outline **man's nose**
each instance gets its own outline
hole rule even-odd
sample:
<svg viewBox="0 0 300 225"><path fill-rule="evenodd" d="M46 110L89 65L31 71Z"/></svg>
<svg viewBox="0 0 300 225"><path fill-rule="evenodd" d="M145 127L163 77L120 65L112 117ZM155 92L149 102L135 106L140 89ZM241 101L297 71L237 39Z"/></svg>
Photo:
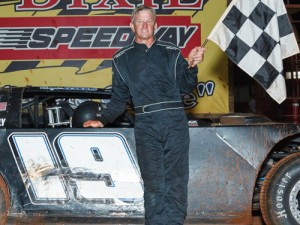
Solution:
<svg viewBox="0 0 300 225"><path fill-rule="evenodd" d="M147 21L143 21L142 24L143 27L147 27L148 25Z"/></svg>

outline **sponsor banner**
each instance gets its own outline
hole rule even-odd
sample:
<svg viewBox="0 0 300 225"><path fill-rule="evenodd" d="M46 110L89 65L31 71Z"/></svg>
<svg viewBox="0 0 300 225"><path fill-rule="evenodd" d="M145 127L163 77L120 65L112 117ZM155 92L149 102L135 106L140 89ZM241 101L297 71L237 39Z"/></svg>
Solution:
<svg viewBox="0 0 300 225"><path fill-rule="evenodd" d="M67 55L69 59L96 58L111 58L115 51L133 42L134 36L129 25L130 21L129 16L104 16L86 17L72 16L70 17L45 17L37 18L33 17L25 18L2 18L0 26L0 49L2 53L0 56L0 60L37 59L64 59ZM200 24L191 25L190 17L177 17L173 16L163 17L158 16L157 20L158 26L156 33L156 37L160 40L171 42L179 46L186 57L195 44L200 45Z"/></svg>
<svg viewBox="0 0 300 225"><path fill-rule="evenodd" d="M18 1L4 0L0 4L0 86L9 85L58 86L93 87L105 88L111 86L111 58L114 52L133 41L134 36L129 26L131 13L135 6L132 1L126 0L103 1L81 0L22 0ZM158 28L156 32L156 37L161 40L171 42L179 46L182 50L182 54L186 57L192 48L202 44L226 7L227 0L173 0L157 3L153 0L144 0L143 3L156 9ZM215 45L209 42L206 47L205 61L199 65L199 83L194 92L183 97L186 108L191 114L208 113L225 113L229 112L227 59L223 52Z"/></svg>

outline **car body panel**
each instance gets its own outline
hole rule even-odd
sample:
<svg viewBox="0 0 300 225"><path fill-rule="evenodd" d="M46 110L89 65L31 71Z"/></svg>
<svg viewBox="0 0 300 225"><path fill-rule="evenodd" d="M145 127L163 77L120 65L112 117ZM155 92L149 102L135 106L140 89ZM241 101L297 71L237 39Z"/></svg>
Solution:
<svg viewBox="0 0 300 225"><path fill-rule="evenodd" d="M85 218L102 223L112 222L127 224L141 223L144 214L143 201L143 185L140 175L135 148L134 127L79 128L65 127L22 128L21 111L24 89L18 88L0 92L2 102L7 102L6 110L0 111L0 118L5 118L5 124L0 130L0 170L9 187L11 199L10 216L17 218L26 217L52 218L69 219ZM276 123L271 122L247 124L233 124L234 120L228 124L214 123L196 126L191 119L190 134L191 139L190 150L190 172L187 221L192 223L201 222L208 222L238 224L252 224L252 202L255 184L261 167L272 150L284 140L297 138L300 130L298 125L294 124ZM39 95L47 96L41 89ZM103 97L108 94L104 90Z"/></svg>

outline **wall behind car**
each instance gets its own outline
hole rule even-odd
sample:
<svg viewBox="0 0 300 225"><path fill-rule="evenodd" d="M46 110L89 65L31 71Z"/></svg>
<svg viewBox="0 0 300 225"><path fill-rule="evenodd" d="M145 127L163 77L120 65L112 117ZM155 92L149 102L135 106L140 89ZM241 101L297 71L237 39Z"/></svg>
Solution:
<svg viewBox="0 0 300 225"><path fill-rule="evenodd" d="M132 42L134 36L129 27L131 12L136 5L141 4L141 1L129 0L8 0L1 0L0 8L0 86L9 85L22 86L26 85L39 86L61 86L94 87L105 88L111 86L111 58L114 52ZM153 0L143 0L144 4L154 7L157 13L158 28L156 33L157 39L172 42L182 48L182 54L186 57L192 48L203 43L225 9L227 4L227 0L171 0L167 1ZM198 85L193 93L183 96L184 102L187 110L194 114L211 113L227 113L229 109L228 60L224 53L213 43L208 42L204 62L199 65Z"/></svg>

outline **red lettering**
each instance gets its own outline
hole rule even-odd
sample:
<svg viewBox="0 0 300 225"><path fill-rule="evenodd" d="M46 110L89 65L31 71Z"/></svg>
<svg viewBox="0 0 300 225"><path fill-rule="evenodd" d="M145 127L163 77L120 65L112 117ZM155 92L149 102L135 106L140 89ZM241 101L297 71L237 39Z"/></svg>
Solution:
<svg viewBox="0 0 300 225"><path fill-rule="evenodd" d="M130 3L130 0L115 0L112 4L110 0L100 0L95 3L86 3L85 0L72 0L72 3L68 4L67 7L68 10L79 9L89 9L91 4L92 9L97 10L101 10L134 9L135 5ZM19 0L22 3L16 4L16 10L22 11L29 10L49 10L55 7L59 2L64 0L46 0L42 3L38 0ZM162 9L167 9L178 10L183 9L198 10L203 8L203 0L191 0L187 3L181 1L183 0L168 0L164 5L163 3ZM155 0L142 0L142 3L155 9L159 9L159 4L155 3Z"/></svg>
<svg viewBox="0 0 300 225"><path fill-rule="evenodd" d="M89 7L89 5L85 3L84 4L84 0L72 0L72 4L69 4L67 7L67 9L88 9Z"/></svg>
<svg viewBox="0 0 300 225"><path fill-rule="evenodd" d="M194 2L190 3L182 3L181 0L169 0L169 2L165 5L163 5L163 9L194 9L192 10L198 9L202 9L203 5L203 0L194 0Z"/></svg>
<svg viewBox="0 0 300 225"><path fill-rule="evenodd" d="M94 4L92 7L92 9L111 9L111 7L108 3L108 0L100 0L98 4Z"/></svg>
<svg viewBox="0 0 300 225"><path fill-rule="evenodd" d="M16 7L16 9L21 11L22 10L46 10L50 9L54 7L58 4L60 0L48 0L43 3L38 3L34 1L36 0L21 0L21 4L17 4Z"/></svg>
<svg viewBox="0 0 300 225"><path fill-rule="evenodd" d="M115 4L112 5L112 7L109 3L109 0L100 0L98 4L92 6L92 9L133 9L134 7L134 5L133 5L128 2L128 0L115 0Z"/></svg>
<svg viewBox="0 0 300 225"><path fill-rule="evenodd" d="M158 6L158 4L154 4L154 2L153 4L154 0L144 0L144 5L146 5L155 9L156 9L160 8Z"/></svg>

